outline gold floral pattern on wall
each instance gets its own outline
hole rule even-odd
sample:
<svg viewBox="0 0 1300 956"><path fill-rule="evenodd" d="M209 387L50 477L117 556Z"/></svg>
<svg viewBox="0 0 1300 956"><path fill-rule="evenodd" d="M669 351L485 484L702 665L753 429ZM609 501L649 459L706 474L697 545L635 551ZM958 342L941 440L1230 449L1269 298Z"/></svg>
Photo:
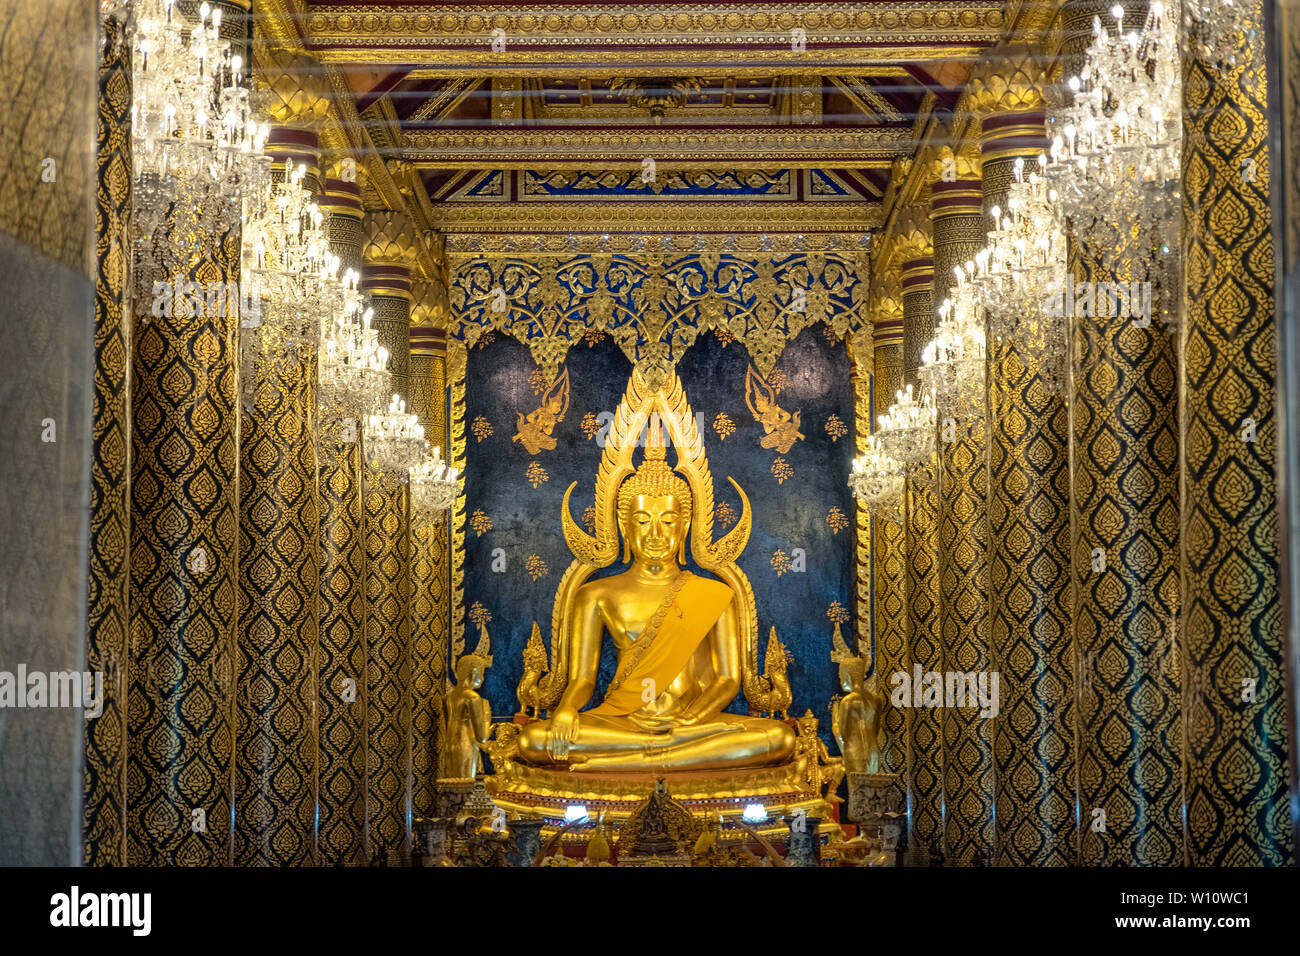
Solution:
<svg viewBox="0 0 1300 956"><path fill-rule="evenodd" d="M791 570L792 566L792 562L790 556L782 549L777 549L773 554L770 563L778 577Z"/></svg>
<svg viewBox="0 0 1300 956"><path fill-rule="evenodd" d="M537 367L532 370L529 376L529 385L534 395L539 395L546 390L547 383L543 372L541 368Z"/></svg>
<svg viewBox="0 0 1300 956"><path fill-rule="evenodd" d="M837 414L832 413L827 419L824 427L826 432L831 439L833 443L836 442L848 432L847 427Z"/></svg>
<svg viewBox="0 0 1300 956"><path fill-rule="evenodd" d="M804 435L799 430L801 413L798 409L792 413L782 408L777 402L777 391L751 364L747 372L745 391L746 404L755 420L763 426L765 434L760 443L764 449L774 449L783 455L788 453L796 441L804 439Z"/></svg>
<svg viewBox="0 0 1300 956"><path fill-rule="evenodd" d="M544 450L553 450L558 443L552 434L554 427L563 420L569 406L569 377L567 367L553 384L543 392L538 408L528 414L517 413L517 431L512 440L521 442L530 455L535 455ZM540 368L534 371L540 376Z"/></svg>
<svg viewBox="0 0 1300 956"><path fill-rule="evenodd" d="M485 532L491 531L493 526L490 518L485 512L480 509L476 509L471 516L470 521L471 526L477 537L481 537Z"/></svg>
<svg viewBox="0 0 1300 956"><path fill-rule="evenodd" d="M529 484L535 489L545 482L549 481L549 475L544 467L534 460L528 466L526 470L525 477Z"/></svg>
<svg viewBox="0 0 1300 956"><path fill-rule="evenodd" d="M538 554L530 554L526 563L525 569L533 582L537 581L548 573L548 568L544 560Z"/></svg>
<svg viewBox="0 0 1300 956"><path fill-rule="evenodd" d="M478 627L484 627L493 620L491 614L488 610L481 602L476 601L470 608L467 613L468 619Z"/></svg>
<svg viewBox="0 0 1300 956"><path fill-rule="evenodd" d="M589 347L593 347L605 338L606 334L603 329L593 328L586 331L583 335L583 341Z"/></svg>
<svg viewBox="0 0 1300 956"><path fill-rule="evenodd" d="M792 467L784 457L777 457L773 462L771 469L773 476L777 478L778 484L782 484L787 479L793 477L794 472Z"/></svg>
<svg viewBox="0 0 1300 956"><path fill-rule="evenodd" d="M729 330L724 327L717 327L713 329L713 334L724 349L735 341L735 337Z"/></svg>
<svg viewBox="0 0 1300 956"><path fill-rule="evenodd" d="M728 502L720 502L715 509L715 520L722 528L726 529L734 525L737 519L737 514L733 506Z"/></svg>
<svg viewBox="0 0 1300 956"><path fill-rule="evenodd" d="M735 432L735 423L728 414L724 412L719 412L715 418L713 424L713 428L718 435L721 441Z"/></svg>
<svg viewBox="0 0 1300 956"><path fill-rule="evenodd" d="M592 439L600 431L601 427L597 414L594 412L587 412L582 419L580 426L581 430L588 439Z"/></svg>
<svg viewBox="0 0 1300 956"><path fill-rule="evenodd" d="M485 417L480 415L475 417L471 425L471 432L476 439L476 441L481 443L484 439L493 435L494 433L493 427Z"/></svg>
<svg viewBox="0 0 1300 956"><path fill-rule="evenodd" d="M827 613L827 618L833 624L843 624L850 622L850 614L843 604L839 601L833 601L828 608Z"/></svg>
<svg viewBox="0 0 1300 956"><path fill-rule="evenodd" d="M590 505L584 510L583 517L583 524L589 534L594 534L595 530L596 516L596 510L594 505Z"/></svg>
<svg viewBox="0 0 1300 956"><path fill-rule="evenodd" d="M833 535L848 527L849 522L846 516L838 506L832 506L828 511L825 519L828 526L831 530Z"/></svg>
<svg viewBox="0 0 1300 956"><path fill-rule="evenodd" d="M782 370L778 368L772 370L767 377L767 383L772 389L777 394L789 386L789 379L786 373Z"/></svg>

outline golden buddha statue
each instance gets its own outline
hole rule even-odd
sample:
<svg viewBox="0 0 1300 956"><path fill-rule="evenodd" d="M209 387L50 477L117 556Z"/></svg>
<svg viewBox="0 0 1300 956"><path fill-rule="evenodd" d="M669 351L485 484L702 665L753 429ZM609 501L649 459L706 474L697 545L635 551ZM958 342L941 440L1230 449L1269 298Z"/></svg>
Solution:
<svg viewBox="0 0 1300 956"><path fill-rule="evenodd" d="M758 645L753 590L735 562L750 537L749 499L732 479L741 500L741 520L718 541L713 538L714 492L703 445L679 380L670 372L659 386L635 370L611 425L597 477L594 537L577 526L568 505L575 483L565 492L560 520L575 559L560 581L551 622L551 664L545 675L530 681L529 694L538 711L550 710L550 718L527 723L517 738L516 762L589 780L608 770L611 774L754 770L791 763L794 733L785 722L726 712L741 688L752 704L766 689L758 669ZM602 640L607 630L618 654L616 672L602 700L588 709L595 695ZM621 574L591 579L592 573L615 562L620 552L627 567ZM688 543L696 563L716 579L684 570ZM677 451L677 467L668 467L664 427ZM645 439L642 464L634 468L633 455Z"/></svg>
<svg viewBox="0 0 1300 956"><path fill-rule="evenodd" d="M587 582L575 589L566 619L568 642L556 655L567 657L566 681L550 718L525 725L518 737L518 759L532 765L567 767L571 771L644 771L751 768L788 762L794 750L794 735L788 724L775 720L731 714L724 712L742 686L745 653L742 615L733 588L723 581L699 576L682 569L696 500L689 483L667 464L657 421L653 421L643 463L617 485L617 519L627 571ZM617 671L601 702L585 712L594 695L603 632L608 631L617 651Z"/></svg>

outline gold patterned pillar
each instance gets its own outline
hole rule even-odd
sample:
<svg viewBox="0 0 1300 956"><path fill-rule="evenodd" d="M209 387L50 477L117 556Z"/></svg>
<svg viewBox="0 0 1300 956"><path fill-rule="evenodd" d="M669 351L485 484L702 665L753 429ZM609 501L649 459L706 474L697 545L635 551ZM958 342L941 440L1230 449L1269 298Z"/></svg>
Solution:
<svg viewBox="0 0 1300 956"><path fill-rule="evenodd" d="M447 668L449 613L448 512L431 514L413 508L411 518L411 546L412 602L411 607L413 816L428 817L435 815L434 795L438 764L438 727ZM438 282L416 284L410 344L410 390L412 411L419 417L431 447L439 447L445 460L449 453L447 417L445 286Z"/></svg>
<svg viewBox="0 0 1300 956"><path fill-rule="evenodd" d="M1294 859L1288 815L1288 753L1284 650L1279 613L1276 459L1278 419L1275 406L1276 327L1266 92L1260 4L1252 2L1254 22L1260 27L1233 69L1217 69L1193 55L1184 59L1183 249L1186 287L1181 345L1182 369L1182 635L1185 642L1184 727L1186 754L1186 863L1193 865L1282 865Z"/></svg>
<svg viewBox="0 0 1300 956"><path fill-rule="evenodd" d="M95 313L90 492L87 648L86 671L104 675L101 715L84 723L82 861L87 866L126 866L126 833L127 700L126 695L130 582L130 395L128 387L130 292L129 275L132 162L130 129L132 51L121 20L111 16L104 19L104 44L98 75Z"/></svg>
<svg viewBox="0 0 1300 956"><path fill-rule="evenodd" d="M900 501L895 521L879 514L872 520L874 581L873 606L875 614L876 644L874 671L878 676L878 688L888 702L893 674L911 670L906 641L907 602L904 541L902 520L904 505ZM902 344L903 322L901 291L896 273L877 273L873 277L871 304L874 351L871 418L872 429L902 384ZM887 702L882 721L882 770L909 780L910 741L910 708L895 708ZM910 788L906 788L910 819L911 801Z"/></svg>
<svg viewBox="0 0 1300 956"><path fill-rule="evenodd" d="M318 669L319 707L318 759L319 765L318 830L322 865L345 865L368 861L366 815L366 763L367 661L365 635L365 540L363 486L363 432L360 409L321 406L317 441L320 514L319 664ZM360 184L353 174L361 167L346 162L333 165L325 176L321 199L323 225L333 253L340 257L343 269L361 270L363 241Z"/></svg>
<svg viewBox="0 0 1300 956"><path fill-rule="evenodd" d="M907 469L904 535L908 612L906 620L908 656L913 667L924 673L943 670L942 647L939 629L939 492L936 454ZM928 860L930 851L941 848L944 829L944 761L942 708L919 707L912 712L910 744L912 761L909 784L913 797L912 835L908 845L914 860ZM933 262L929 234L916 232L903 239L900 246L904 350L904 379L913 381L923 347L933 336L935 321L932 292Z"/></svg>
<svg viewBox="0 0 1300 956"><path fill-rule="evenodd" d="M234 862L238 865L301 865L319 862L317 842L319 593L319 498L317 488L318 351L315 343L283 338L270 320L260 327L256 361L244 370L254 378L243 390L251 396L241 421L240 456L239 657L236 706ZM322 102L318 94L304 98L305 115L283 115L284 122L271 128L268 148L276 178L300 165L308 171L303 185L315 194L319 185L318 149L311 106ZM291 79L300 93L311 81L311 73L297 72ZM272 300L263 305L273 319L278 304ZM285 85L272 87L284 96Z"/></svg>
<svg viewBox="0 0 1300 956"><path fill-rule="evenodd" d="M939 533L939 617L944 670L978 678L991 672L988 625L988 548L986 426L982 413L939 423L940 516ZM944 712L945 783L944 852L947 865L970 865L975 858L991 862L994 851L994 789L992 755L992 721L976 707L946 706ZM930 194L934 265L933 300L937 308L948 296L955 283L954 267L964 266L985 244L978 156L944 147L935 159Z"/></svg>
<svg viewBox="0 0 1300 956"><path fill-rule="evenodd" d="M989 606L992 659L1000 680L1000 714L994 729L997 865L1070 865L1076 858L1074 686L1071 629L1068 421L1064 398L1050 389L1035 359L1014 342L988 337ZM986 216L993 205L1004 205L1017 157L1033 162L1045 144L1040 56L1031 51L1004 51L976 70L971 83L972 108L981 115L983 205Z"/></svg>
<svg viewBox="0 0 1300 956"><path fill-rule="evenodd" d="M371 857L381 856L391 865L409 859L411 823L411 605L409 497L406 477L367 463L364 472L366 555L365 576L367 663L367 815ZM408 395L411 294L411 272L416 256L410 223L403 214L369 210L364 219L365 237L362 289L370 294L379 343L389 351L392 392L405 399Z"/></svg>
<svg viewBox="0 0 1300 956"><path fill-rule="evenodd" d="M220 866L232 862L232 760L235 743L234 699L238 648L238 482L237 309L205 309L198 317L167 309L158 317L150 310L155 281L173 282L173 277L153 274L137 264L132 279L131 376L130 653L128 665L127 858L130 865ZM182 280L202 285L237 282L240 268L240 229L209 237L213 249L181 264ZM223 33L236 39L247 26L247 3L224 5Z"/></svg>
<svg viewBox="0 0 1300 956"><path fill-rule="evenodd" d="M1084 316L1070 319L1073 471L1072 488L1074 639L1078 664L1077 702L1079 803L1083 826L1080 837L1080 862L1085 865L1177 865L1182 859L1183 836L1178 625L1179 482L1176 338L1163 328L1158 314L1147 329L1124 317ZM1102 263L1116 260L1116 249L1086 249L1078 234L1071 239L1070 270L1076 281L1108 282L1145 280L1146 250L1126 250L1119 272L1106 271ZM1091 24L1100 4L1071 2L1062 13L1066 58L1076 70L1081 49L1092 41ZM1104 833L1093 825L1098 809L1106 814Z"/></svg>

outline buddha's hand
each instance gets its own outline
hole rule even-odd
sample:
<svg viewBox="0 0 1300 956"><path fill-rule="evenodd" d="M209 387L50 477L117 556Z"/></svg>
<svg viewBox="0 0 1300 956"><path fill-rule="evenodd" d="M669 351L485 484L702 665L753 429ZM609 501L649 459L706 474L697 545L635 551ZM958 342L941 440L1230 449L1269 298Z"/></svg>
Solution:
<svg viewBox="0 0 1300 956"><path fill-rule="evenodd" d="M579 722L576 710L566 707L558 707L552 716L548 733L547 750L553 759L560 761L567 759L571 742L577 741Z"/></svg>

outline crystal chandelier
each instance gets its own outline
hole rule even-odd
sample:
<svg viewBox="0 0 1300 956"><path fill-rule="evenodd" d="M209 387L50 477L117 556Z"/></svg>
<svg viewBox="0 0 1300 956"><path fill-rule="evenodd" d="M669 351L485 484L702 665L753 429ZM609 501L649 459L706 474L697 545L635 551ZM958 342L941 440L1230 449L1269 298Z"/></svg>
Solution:
<svg viewBox="0 0 1300 956"><path fill-rule="evenodd" d="M418 468L426 447L423 427L419 423L417 415L406 413L406 402L394 393L385 413L366 415L364 435L367 459L377 469L395 472L405 481L411 469Z"/></svg>
<svg viewBox="0 0 1300 956"><path fill-rule="evenodd" d="M288 169L273 183L271 157L262 156L257 164L261 175L247 196L242 247L242 276L245 310L242 316L240 343L243 383L248 397L282 357L318 348L322 329L336 319L341 295L339 272L341 260L331 252L322 226L323 216L305 185L306 166Z"/></svg>
<svg viewBox="0 0 1300 956"><path fill-rule="evenodd" d="M381 405L388 386L387 362L388 350L378 344L378 331L371 328L373 309L362 309L363 302L357 291L358 274L349 268L339 281L326 284L326 294L330 295L335 306L334 319L321 331L319 359L320 407L339 415Z"/></svg>
<svg viewBox="0 0 1300 956"><path fill-rule="evenodd" d="M220 35L222 12L205 2L199 6L197 23L182 13L176 0L127 0L115 6L127 19L133 54L132 97L133 216L141 267L164 277L218 251L224 232L240 224L241 198L254 174L252 159L262 147L269 131L253 117L242 59Z"/></svg>
<svg viewBox="0 0 1300 956"><path fill-rule="evenodd" d="M855 497L864 503L873 514L898 520L905 479L904 468L885 453L875 434L867 437L867 452L853 461L848 483Z"/></svg>
<svg viewBox="0 0 1300 956"><path fill-rule="evenodd" d="M987 313L987 334L992 341L1011 343L1035 362L1046 386L1058 392L1063 388L1067 327L1063 301L1058 302L1066 275L1066 239L1056 190L1050 187L1044 174L1048 164L1046 155L1038 155L1038 171L1025 174L1024 160L1017 159L1004 210L995 205L990 211L993 221L988 243L958 275L958 288L968 279L975 310Z"/></svg>
<svg viewBox="0 0 1300 956"><path fill-rule="evenodd" d="M1170 260L1169 249L1176 248L1180 201L1182 131L1181 116L1182 86L1178 36L1178 8L1156 0L1150 6L1142 30L1123 33L1124 9L1117 5L1110 10L1117 30L1114 35L1103 29L1100 19L1094 18L1095 41L1086 52L1081 75L1068 79L1074 102L1054 115L1049 175L1057 186L1065 214L1071 218L1075 236L1115 267L1124 256Z"/></svg>
<svg viewBox="0 0 1300 956"><path fill-rule="evenodd" d="M431 454L424 457L418 466L411 470L412 507L426 513L435 514L447 510L455 500L458 492L458 470L450 467L442 460L439 447L434 447Z"/></svg>
<svg viewBox="0 0 1300 956"><path fill-rule="evenodd" d="M877 438L884 455L906 466L918 464L933 454L935 446L936 412L930 392L924 392L919 403L914 397L912 387L910 383L896 394L896 400L878 420Z"/></svg>
<svg viewBox="0 0 1300 956"><path fill-rule="evenodd" d="M960 266L955 271L957 283L949 297L938 308L939 322L935 337L924 349L918 379L923 387L933 393L937 414L965 421L983 415L985 383L985 332L981 314L974 295L974 288Z"/></svg>

